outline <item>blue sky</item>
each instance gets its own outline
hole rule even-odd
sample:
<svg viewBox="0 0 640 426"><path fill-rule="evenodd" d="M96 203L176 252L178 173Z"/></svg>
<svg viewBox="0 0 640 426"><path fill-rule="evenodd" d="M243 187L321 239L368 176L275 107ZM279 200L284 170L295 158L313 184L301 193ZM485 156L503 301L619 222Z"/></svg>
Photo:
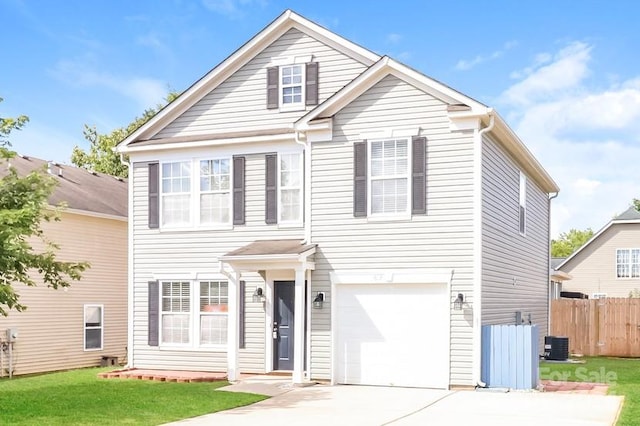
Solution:
<svg viewBox="0 0 640 426"><path fill-rule="evenodd" d="M10 138L17 152L66 163L75 144L87 148L82 131L85 123L104 133L125 125L146 108L160 102L169 90L183 91L288 8L377 53L387 54L480 101L496 108L560 185L560 196L552 202L552 237L571 228L598 228L628 207L632 197L640 197L640 54L639 4L634 1L448 1L347 1L207 0L123 1L119 0L71 1L0 0L2 59L0 69L0 116L28 115L31 120L27 127Z"/></svg>

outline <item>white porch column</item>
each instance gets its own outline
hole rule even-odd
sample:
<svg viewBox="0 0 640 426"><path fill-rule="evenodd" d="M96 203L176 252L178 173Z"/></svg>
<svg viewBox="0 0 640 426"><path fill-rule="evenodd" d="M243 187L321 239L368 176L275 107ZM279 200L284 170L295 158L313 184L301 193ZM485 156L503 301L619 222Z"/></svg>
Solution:
<svg viewBox="0 0 640 426"><path fill-rule="evenodd" d="M304 349L305 345L304 332L305 317L304 300L305 276L305 267L298 267L295 271L294 309L294 362L292 379L294 384L301 384L304 380Z"/></svg>
<svg viewBox="0 0 640 426"><path fill-rule="evenodd" d="M229 275L228 294L228 330L227 334L228 338L227 345L227 369L229 382L238 380L238 358L239 336L239 296L239 273L234 273Z"/></svg>

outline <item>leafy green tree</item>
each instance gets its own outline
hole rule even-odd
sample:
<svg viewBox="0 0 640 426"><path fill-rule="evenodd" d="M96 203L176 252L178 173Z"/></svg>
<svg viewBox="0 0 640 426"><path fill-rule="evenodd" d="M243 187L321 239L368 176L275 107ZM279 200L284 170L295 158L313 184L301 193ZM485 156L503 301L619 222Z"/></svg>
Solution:
<svg viewBox="0 0 640 426"><path fill-rule="evenodd" d="M633 204L636 210L640 211L640 199L633 199Z"/></svg>
<svg viewBox="0 0 640 426"><path fill-rule="evenodd" d="M29 286L35 286L34 276L39 275L47 286L54 288L69 287L69 280L80 280L82 272L90 265L84 262L77 263L59 261L56 257L57 245L45 237L41 225L42 221L59 220L57 211L49 208L48 199L56 184L55 179L42 170L32 172L25 176L19 176L15 169L2 164L2 170L6 170L0 180L0 315L7 316L10 309L22 311L27 307L19 303L19 295L15 290L14 285L20 283ZM12 131L21 129L29 120L25 115L17 118L8 118L0 117L0 163L9 163L16 154L9 149L11 145L8 138ZM40 252L36 252L30 242L40 239L46 248Z"/></svg>
<svg viewBox="0 0 640 426"><path fill-rule="evenodd" d="M126 178L128 175L128 168L122 164L120 157L114 150L115 146L149 120L167 104L177 98L179 94L175 92L170 92L167 96L164 104L158 104L156 107L145 110L141 116L136 118L125 127L120 127L106 134L102 134L98 132L95 126L92 127L85 124L83 133L85 138L90 144L88 152L77 146L74 147L71 158L71 162L75 165L86 169Z"/></svg>
<svg viewBox="0 0 640 426"><path fill-rule="evenodd" d="M585 230L580 230L572 229L565 233L561 233L558 239L552 239L551 244L551 257L568 257L590 239L593 235L593 231L590 227Z"/></svg>

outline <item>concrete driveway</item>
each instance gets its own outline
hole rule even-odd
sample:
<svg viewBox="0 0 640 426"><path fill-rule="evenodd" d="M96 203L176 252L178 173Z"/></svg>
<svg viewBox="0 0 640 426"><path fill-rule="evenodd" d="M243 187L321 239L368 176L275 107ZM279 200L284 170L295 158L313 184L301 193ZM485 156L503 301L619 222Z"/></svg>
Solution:
<svg viewBox="0 0 640 426"><path fill-rule="evenodd" d="M360 386L337 386L317 385L303 388L278 388L270 399L248 406L176 422L172 425L262 425L303 424L307 426L316 425L466 425L576 425L614 425L623 397L613 396L530 392L460 391ZM275 388L265 385L263 394ZM239 391L244 389L230 386L230 390Z"/></svg>

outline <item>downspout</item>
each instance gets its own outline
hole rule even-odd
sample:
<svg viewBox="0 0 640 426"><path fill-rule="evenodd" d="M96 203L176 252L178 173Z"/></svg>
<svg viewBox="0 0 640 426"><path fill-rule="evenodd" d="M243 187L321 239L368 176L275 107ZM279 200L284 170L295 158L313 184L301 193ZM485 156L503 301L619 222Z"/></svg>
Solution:
<svg viewBox="0 0 640 426"><path fill-rule="evenodd" d="M301 139L302 132L295 131L295 142L303 146L304 150L304 207L303 211L304 229L304 238L301 244L311 244L311 145L308 141L306 142ZM311 379L311 287L311 276L307 277L307 271L305 267L305 278L310 284L306 296L306 305L307 307L305 315L306 320L307 338L305 343L306 351L306 367L307 380Z"/></svg>
<svg viewBox="0 0 640 426"><path fill-rule="evenodd" d="M127 271L128 279L128 326L127 357L127 364L125 368L133 368L134 364L134 341L133 332L134 328L133 324L134 318L134 286L133 263L133 179L131 175L131 165L124 157L124 153L120 152L120 163L129 169L130 175L128 181L128 209L127 230L128 234L127 238L128 242L127 264L128 272Z"/></svg>
<svg viewBox="0 0 640 426"><path fill-rule="evenodd" d="M554 192L556 193L549 194L548 201L547 221L548 229L548 236L549 234L548 242L549 246L547 260L547 271L551 271L551 233L550 221L551 205L551 201L559 195L559 192ZM548 283L547 285L548 291L547 304L548 302L547 317L547 327L546 334L547 336L551 334L551 328L550 330L551 322L551 295L550 290L550 278L547 278Z"/></svg>
<svg viewBox="0 0 640 426"><path fill-rule="evenodd" d="M474 152L474 164L478 179L476 179L474 190L474 205L477 210L474 216L474 228L475 232L474 245L474 273L476 277L474 284L474 307L473 311L474 319L473 339L476 344L474 344L473 365L473 381L477 387L487 387L486 383L481 381L481 370L482 336L481 332L482 320L482 277L483 257L482 245L483 241L482 228L483 213L482 208L482 161L483 135L492 130L495 124L495 117L493 108L487 108L487 114L490 120L488 125L477 133L476 148Z"/></svg>

